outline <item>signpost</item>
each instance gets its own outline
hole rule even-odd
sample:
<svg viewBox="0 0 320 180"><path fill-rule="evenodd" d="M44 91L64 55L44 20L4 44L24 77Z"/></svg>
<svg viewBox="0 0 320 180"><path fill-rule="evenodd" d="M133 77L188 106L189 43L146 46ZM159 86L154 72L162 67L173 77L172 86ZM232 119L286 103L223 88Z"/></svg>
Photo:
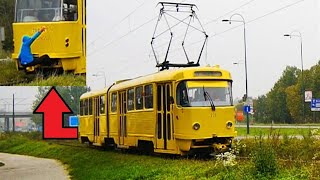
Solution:
<svg viewBox="0 0 320 180"><path fill-rule="evenodd" d="M245 105L244 108L244 112L246 112L248 114L251 110L251 109L250 105Z"/></svg>
<svg viewBox="0 0 320 180"><path fill-rule="evenodd" d="M320 111L320 99L318 98L312 98L311 103L311 111Z"/></svg>

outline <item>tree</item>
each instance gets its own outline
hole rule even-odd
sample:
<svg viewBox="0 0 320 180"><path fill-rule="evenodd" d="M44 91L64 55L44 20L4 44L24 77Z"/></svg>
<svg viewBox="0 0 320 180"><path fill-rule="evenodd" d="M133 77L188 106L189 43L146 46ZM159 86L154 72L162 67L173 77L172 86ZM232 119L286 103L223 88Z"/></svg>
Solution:
<svg viewBox="0 0 320 180"><path fill-rule="evenodd" d="M0 3L0 26L4 26L5 32L6 37L4 42L3 43L3 49L7 51L12 51L13 49L13 31L12 24L14 21L14 13L15 1L13 0L1 0Z"/></svg>
<svg viewBox="0 0 320 180"><path fill-rule="evenodd" d="M74 87L56 87L57 90L61 96L71 109L72 110L74 115L80 114L79 113L79 106L80 96L88 90L86 87L76 86ZM33 110L36 108L43 99L47 93L51 88L52 87L39 87L38 90L38 94L36 95L36 99L33 103ZM42 115L36 114L38 115L34 115L32 119L38 126L42 124Z"/></svg>
<svg viewBox="0 0 320 180"><path fill-rule="evenodd" d="M299 121L297 120L302 119L301 114L300 112L302 107L301 102L301 97L299 93L300 91L298 86L297 85L293 85L289 87L286 90L287 97L286 102L288 109L294 123L298 123Z"/></svg>
<svg viewBox="0 0 320 180"><path fill-rule="evenodd" d="M269 117L267 111L268 113L267 108L267 100L266 102L267 97L264 95L260 96L259 95L258 99L255 99L254 102L254 110L255 110L254 114L254 118L256 122L267 123L268 123Z"/></svg>

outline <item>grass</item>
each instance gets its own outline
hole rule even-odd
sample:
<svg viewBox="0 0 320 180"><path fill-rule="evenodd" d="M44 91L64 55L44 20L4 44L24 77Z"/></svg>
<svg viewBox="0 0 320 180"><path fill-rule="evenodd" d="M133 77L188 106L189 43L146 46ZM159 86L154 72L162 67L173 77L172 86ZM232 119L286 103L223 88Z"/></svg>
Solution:
<svg viewBox="0 0 320 180"><path fill-rule="evenodd" d="M86 77L84 76L69 74L64 74L62 75L56 76L52 76L46 79L44 79L40 77L35 78L32 82L28 83L19 84L19 85L24 86L85 86L86 84Z"/></svg>
<svg viewBox="0 0 320 180"><path fill-rule="evenodd" d="M256 163L247 158L243 159L237 159L237 164L231 167L223 166L220 161L212 160L202 160L163 156L148 156L112 151L103 151L98 149L79 147L65 146L57 144L52 141L44 141L39 139L39 135L29 134L0 134L0 152L4 152L22 154L46 158L58 159L69 167L69 172L73 179L169 179L243 179L320 179L320 165L313 161L310 153L318 152L320 149L320 142L310 142L299 140L288 139L281 141L275 137L265 141L253 139L237 143L238 149L242 155L249 156L258 152L256 150L259 144L263 143L274 149L276 158L282 158L290 152L291 159L287 158L285 161L277 160L277 173L269 175L272 177L267 177L255 170ZM260 159L264 161L269 159L264 157L264 153Z"/></svg>
<svg viewBox="0 0 320 180"><path fill-rule="evenodd" d="M278 133L284 135L306 135L313 129L305 128L251 128L249 129L250 135L255 136L262 134L264 135L268 135L274 133ZM238 136L243 136L247 135L247 129L244 127L237 127L236 130L238 132Z"/></svg>
<svg viewBox="0 0 320 180"><path fill-rule="evenodd" d="M12 61L2 61L4 62L0 62L0 85L11 85L13 84L8 84L6 83L12 82L16 85L21 86L85 86L86 84L86 77L84 76L69 74L64 74L50 77L45 79L39 75L27 74L22 71L18 71L14 62ZM24 82L30 82L28 83L22 83Z"/></svg>
<svg viewBox="0 0 320 180"><path fill-rule="evenodd" d="M6 85L6 83L11 82L21 83L23 81L29 81L33 79L34 77L34 75L26 75L24 72L20 71L17 70L16 67L15 63L13 61L7 60L9 61L0 61L0 85Z"/></svg>
<svg viewBox="0 0 320 180"><path fill-rule="evenodd" d="M0 51L0 59L5 59L11 57L11 52L2 50L1 48Z"/></svg>

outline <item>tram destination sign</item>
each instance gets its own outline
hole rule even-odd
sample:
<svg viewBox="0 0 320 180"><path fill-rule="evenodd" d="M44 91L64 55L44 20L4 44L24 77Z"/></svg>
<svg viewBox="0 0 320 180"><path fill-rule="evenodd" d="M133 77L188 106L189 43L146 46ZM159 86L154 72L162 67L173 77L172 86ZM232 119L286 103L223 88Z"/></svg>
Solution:
<svg viewBox="0 0 320 180"><path fill-rule="evenodd" d="M312 98L311 103L311 111L320 111L320 99L316 98Z"/></svg>

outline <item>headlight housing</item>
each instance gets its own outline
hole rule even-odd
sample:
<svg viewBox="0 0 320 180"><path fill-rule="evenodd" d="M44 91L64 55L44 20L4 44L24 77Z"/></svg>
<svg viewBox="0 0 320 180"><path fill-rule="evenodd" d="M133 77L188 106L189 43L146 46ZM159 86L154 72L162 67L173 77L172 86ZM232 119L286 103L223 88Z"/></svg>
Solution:
<svg viewBox="0 0 320 180"><path fill-rule="evenodd" d="M195 130L199 130L200 128L200 124L198 123L194 123L193 126L194 131Z"/></svg>
<svg viewBox="0 0 320 180"><path fill-rule="evenodd" d="M231 121L228 121L226 125L226 126L228 129L232 128L233 124Z"/></svg>

